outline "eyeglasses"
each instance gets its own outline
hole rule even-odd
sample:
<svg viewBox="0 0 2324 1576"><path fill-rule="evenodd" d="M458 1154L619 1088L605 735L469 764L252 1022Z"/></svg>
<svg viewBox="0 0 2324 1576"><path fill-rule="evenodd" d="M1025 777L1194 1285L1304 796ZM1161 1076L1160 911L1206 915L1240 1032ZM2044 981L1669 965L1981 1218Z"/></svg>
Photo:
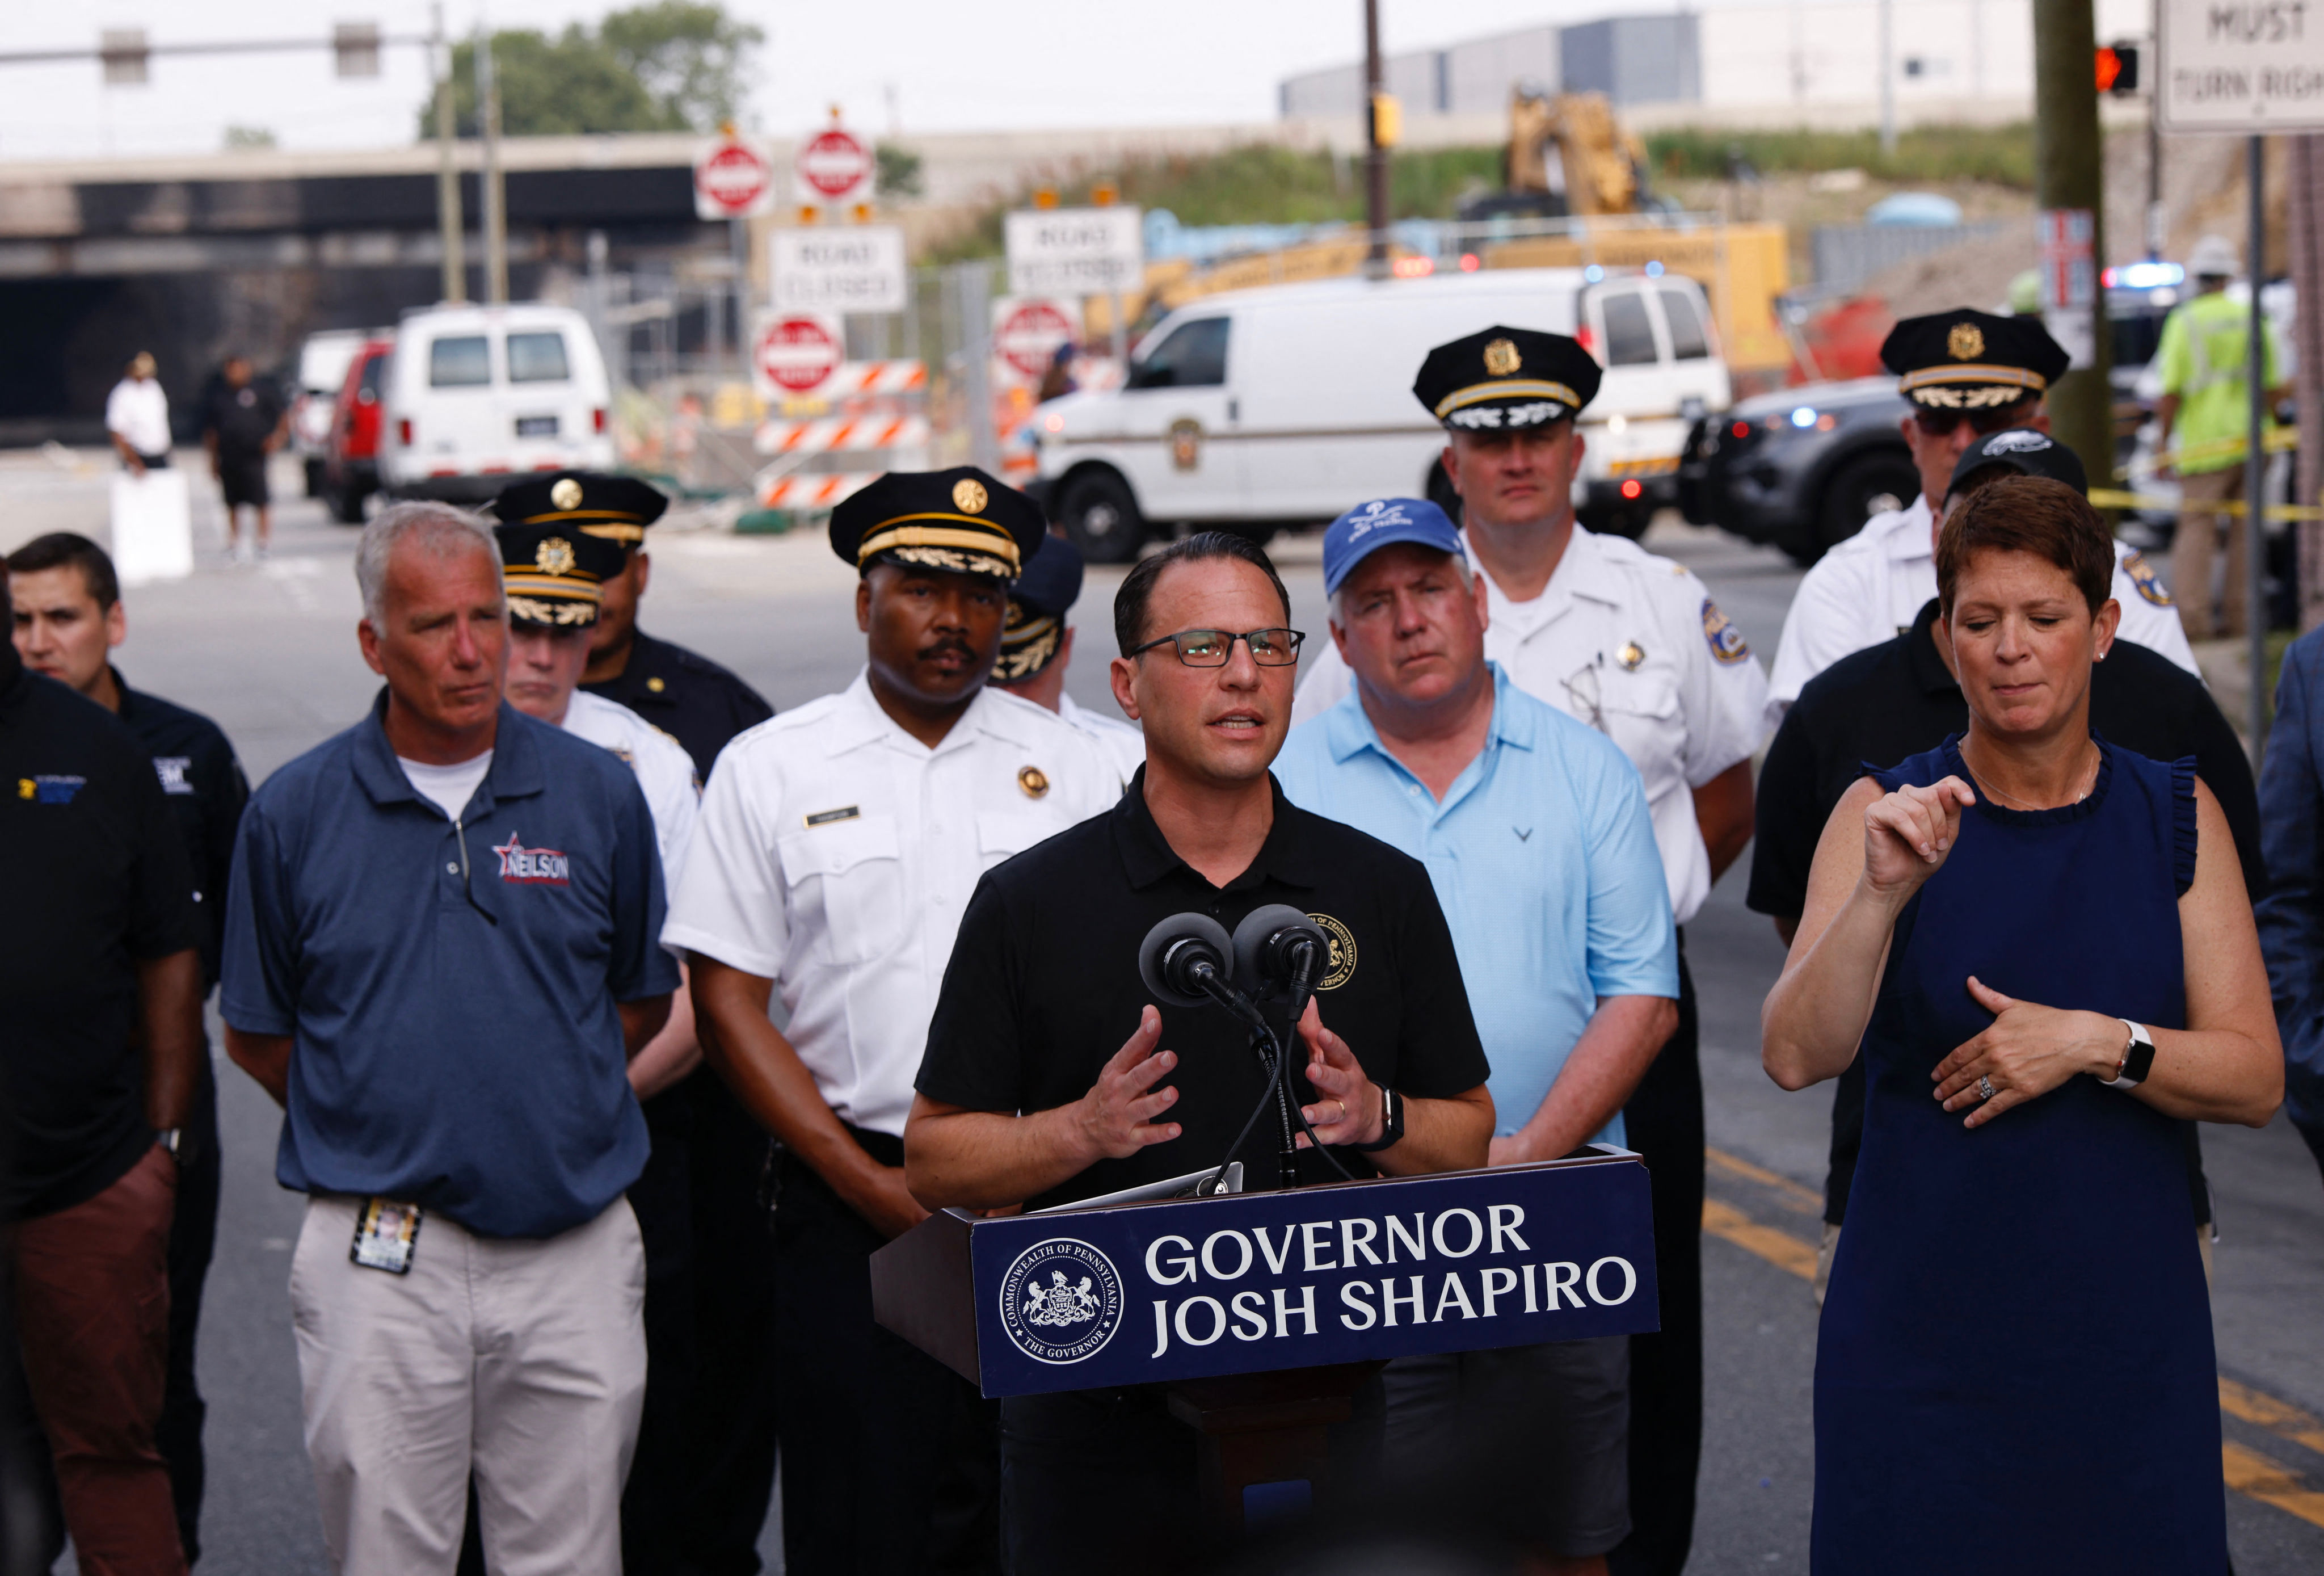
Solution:
<svg viewBox="0 0 2324 1576"><path fill-rule="evenodd" d="M1593 662L1561 681L1572 703L1570 713L1602 733L1609 733L1602 709L1600 690L1597 666Z"/></svg>
<svg viewBox="0 0 2324 1576"><path fill-rule="evenodd" d="M1305 633L1285 627L1273 627L1240 633L1212 629L1189 629L1152 640L1127 654L1133 657L1165 644L1175 645L1180 663L1193 667L1222 667L1230 662L1234 643L1239 640L1249 646L1255 664L1269 667L1295 665Z"/></svg>
<svg viewBox="0 0 2324 1576"><path fill-rule="evenodd" d="M1986 436L2024 424L2024 400L2007 405L1974 411L1916 408L1913 418L1923 431L1933 436L1950 436L1964 420L1978 436Z"/></svg>

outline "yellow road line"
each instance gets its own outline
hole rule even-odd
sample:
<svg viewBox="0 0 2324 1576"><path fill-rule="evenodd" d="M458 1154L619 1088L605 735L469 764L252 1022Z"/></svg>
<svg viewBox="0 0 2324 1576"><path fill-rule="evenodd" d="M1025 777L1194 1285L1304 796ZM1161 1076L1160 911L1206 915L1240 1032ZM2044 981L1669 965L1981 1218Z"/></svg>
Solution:
<svg viewBox="0 0 2324 1576"><path fill-rule="evenodd" d="M2249 1448L2230 1442L2223 1443L2223 1473L2227 1488L2324 1528L2324 1493L2291 1468ZM1705 1200L1703 1229L1800 1278L1813 1279L1817 1248L1777 1228L1759 1224L1735 1208L1717 1200ZM2218 1382L2223 1412L2271 1432L2289 1442L2324 1454L2324 1421L2293 1404L2222 1376ZM1717 1169L1757 1182L1783 1184L1786 1179L1713 1149L1707 1155Z"/></svg>
<svg viewBox="0 0 2324 1576"><path fill-rule="evenodd" d="M2233 1442L2223 1443L2223 1473L2227 1486L2247 1497L2273 1506L2324 1528L2324 1491L2319 1491L2297 1474L2266 1456Z"/></svg>
<svg viewBox="0 0 2324 1576"><path fill-rule="evenodd" d="M1703 1210L1703 1230L1739 1247L1779 1268L1810 1280L1813 1278L1818 1249L1778 1229L1758 1224L1736 1209L1716 1200L1706 1200Z"/></svg>
<svg viewBox="0 0 2324 1576"><path fill-rule="evenodd" d="M1726 1173L1774 1190L1794 1208L1821 1212L1825 1201L1821 1194L1792 1180L1730 1154L1713 1148L1706 1148L1706 1158L1710 1166Z"/></svg>
<svg viewBox="0 0 2324 1576"><path fill-rule="evenodd" d="M2292 1442L2324 1454L2324 1422L2293 1404L2222 1376L2218 1381L2222 1411L2265 1429Z"/></svg>

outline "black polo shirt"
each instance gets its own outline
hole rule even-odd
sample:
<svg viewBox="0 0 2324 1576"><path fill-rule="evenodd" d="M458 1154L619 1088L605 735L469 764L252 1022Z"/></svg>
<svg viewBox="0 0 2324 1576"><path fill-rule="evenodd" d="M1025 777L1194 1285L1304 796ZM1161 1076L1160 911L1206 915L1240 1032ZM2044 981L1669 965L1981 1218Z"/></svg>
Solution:
<svg viewBox="0 0 2324 1576"><path fill-rule="evenodd" d="M1413 1098L1447 1099L1485 1084L1489 1074L1448 928L1423 865L1363 832L1298 809L1273 783L1274 825L1252 866L1220 889L1173 851L1146 806L1142 768L1117 806L1007 861L983 876L966 910L943 982L916 1089L936 1101L985 1111L1035 1112L1078 1100L1136 1029L1149 997L1138 971L1139 945L1156 922L1185 911L1206 913L1230 932L1255 907L1285 903L1323 920L1338 950L1316 999L1322 1021L1345 1041L1371 1080ZM1181 1136L1093 1166L1028 1204L1034 1209L1156 1182L1221 1163L1267 1085L1247 1029L1222 1007L1162 1008L1161 1046L1181 1059L1167 1080L1180 1094L1164 1119L1182 1125ZM1280 1136L1271 1111L1236 1153L1254 1190L1275 1184ZM1321 1155L1302 1153L1302 1182L1339 1180ZM1360 1154L1338 1148L1340 1160L1358 1177L1373 1173ZM1293 1041L1294 1068L1305 1068L1305 1047ZM1312 1104L1313 1089L1298 1076L1296 1094Z"/></svg>
<svg viewBox="0 0 2324 1576"><path fill-rule="evenodd" d="M718 753L735 735L775 715L773 708L748 684L725 668L684 647L638 632L622 672L612 680L580 686L588 692L627 707L677 739L693 759L698 779L706 783Z"/></svg>
<svg viewBox="0 0 2324 1576"><path fill-rule="evenodd" d="M200 936L186 856L148 755L116 717L59 682L24 671L12 644L0 641L0 1121L13 1167L0 1183L0 1221L49 1215L92 1199L126 1173L153 1140L143 1111L143 1071L136 1045L137 964L196 947Z"/></svg>
<svg viewBox="0 0 2324 1576"><path fill-rule="evenodd" d="M116 669L112 675L120 694L119 718L151 756L155 774L184 842L194 881L194 895L203 932L200 945L205 986L215 986L218 978L220 940L236 830L250 793L246 779L228 739L211 719L161 698L130 689Z"/></svg>
<svg viewBox="0 0 2324 1576"><path fill-rule="evenodd" d="M1763 765L1757 789L1755 837L1747 904L1752 910L1792 922L1803 913L1816 846L1834 808L1870 765L1886 766L1934 747L1968 727L1967 703L1933 644L1939 601L1925 604L1908 633L1848 656L1809 682L1784 718ZM2200 681L2160 654L2130 640L2117 640L2091 677L2090 727L2116 745L2163 762L2194 756L2199 774L2217 797L2235 840L2247 886L2255 896L2265 889L2255 783L2241 743ZM1864 1076L1860 1058L1837 1082L1825 1219L1841 1222L1861 1140ZM2210 1219L2190 1123L2188 1140L2199 1220Z"/></svg>

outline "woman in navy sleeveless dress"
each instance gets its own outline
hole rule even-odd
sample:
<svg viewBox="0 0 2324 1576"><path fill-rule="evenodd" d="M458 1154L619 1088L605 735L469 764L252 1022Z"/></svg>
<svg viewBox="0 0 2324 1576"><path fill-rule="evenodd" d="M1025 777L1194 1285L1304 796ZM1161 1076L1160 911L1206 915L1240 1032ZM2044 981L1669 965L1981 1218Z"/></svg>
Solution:
<svg viewBox="0 0 2324 1576"><path fill-rule="evenodd" d="M2091 737L2086 725L2089 666L2113 639L2110 542L2088 505L2059 483L1997 482L1956 509L1939 547L1950 639L1971 718L1968 734L1861 782L1833 814L1797 942L1766 1013L1767 1068L1787 1088L1837 1074L1854 1051L1868 1059L1864 1144L1822 1315L1816 1385L1817 1472L1812 1569L1821 1576L2089 1571L2212 1576L2227 1569L2216 1375L2209 1313L2177 1121L2187 1117L2264 1122L2281 1097L2281 1059L2249 909L2218 811L2186 762L2162 765ZM2155 1061L2136 1090L2102 1081L2138 1069L2129 1023L2149 1032Z"/></svg>

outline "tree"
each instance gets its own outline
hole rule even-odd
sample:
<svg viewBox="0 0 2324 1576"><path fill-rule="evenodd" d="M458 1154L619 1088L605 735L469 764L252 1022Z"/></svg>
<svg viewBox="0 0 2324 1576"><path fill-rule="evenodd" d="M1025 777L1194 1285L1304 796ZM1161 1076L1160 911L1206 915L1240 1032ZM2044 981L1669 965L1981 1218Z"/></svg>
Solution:
<svg viewBox="0 0 2324 1576"><path fill-rule="evenodd" d="M511 135L543 135L683 129L668 122L635 76L601 41L576 24L553 40L537 30L505 30L492 35L493 62L501 102L503 132ZM450 83L457 136L473 137L481 134L476 109L474 45L464 41L454 47ZM433 95L420 114L421 136L433 135L435 109Z"/></svg>
<svg viewBox="0 0 2324 1576"><path fill-rule="evenodd" d="M604 46L631 70L652 98L666 123L707 133L737 117L747 97L752 56L766 37L757 25L729 16L716 0L661 0L607 14L598 34Z"/></svg>
<svg viewBox="0 0 2324 1576"><path fill-rule="evenodd" d="M733 116L747 96L750 56L765 36L755 25L729 17L716 0L662 0L610 14L596 32L573 23L554 39L536 30L504 30L493 34L493 60L502 107L502 130L511 135L696 130L709 131ZM454 46L450 86L458 136L478 135L473 42ZM420 136L434 135L434 95L420 113Z"/></svg>

